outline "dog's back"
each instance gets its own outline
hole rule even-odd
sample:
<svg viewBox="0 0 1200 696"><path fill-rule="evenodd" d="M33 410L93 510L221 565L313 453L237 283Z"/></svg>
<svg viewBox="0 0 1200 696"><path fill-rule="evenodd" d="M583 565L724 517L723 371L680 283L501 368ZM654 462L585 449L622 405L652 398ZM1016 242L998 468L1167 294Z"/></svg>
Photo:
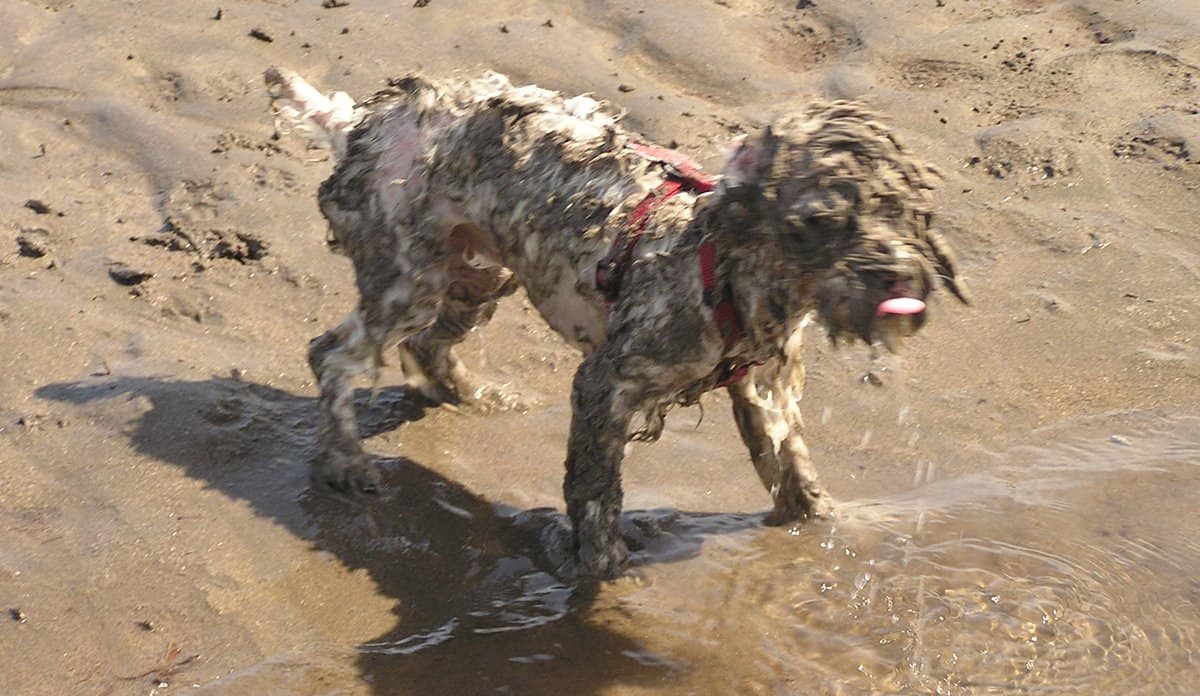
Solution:
<svg viewBox="0 0 1200 696"><path fill-rule="evenodd" d="M364 216L388 218L407 230L426 227L425 223L469 237L473 260L510 267L534 298L558 292L565 273L572 286L584 280L612 239L612 215L662 182L661 172L628 146L639 137L626 131L609 104L586 95L570 97L534 86L513 86L505 76L490 72L476 79L436 80L414 75L389 81L386 87L347 110L338 111L338 94L327 99L294 74L273 69L266 76L278 115L306 133L318 130L316 141L331 145L337 168L320 188L320 207L330 222L334 249L347 255L379 253L388 233L364 222Z"/></svg>

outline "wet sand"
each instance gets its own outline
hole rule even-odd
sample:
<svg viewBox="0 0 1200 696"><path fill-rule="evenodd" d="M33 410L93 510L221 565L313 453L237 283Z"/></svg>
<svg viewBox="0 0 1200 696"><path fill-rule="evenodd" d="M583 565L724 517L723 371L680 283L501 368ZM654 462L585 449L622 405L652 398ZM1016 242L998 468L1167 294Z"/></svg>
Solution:
<svg viewBox="0 0 1200 696"><path fill-rule="evenodd" d="M11 0L0 7L0 597L0 694L872 693L1190 693L1200 680L1200 525L1194 512L1200 478L1200 239L1200 7L1190 0L986 0L798 2L665 0L651 4L519 1L402 3L354 0L343 6L273 0L222 7L152 0L138 3ZM977 305L935 302L931 324L897 356L871 363L864 348L836 351L812 328L805 409L814 459L840 506L836 520L786 530L760 527L768 504L730 422L723 394L671 415L661 443L635 447L627 463L625 531L638 549L630 577L596 586L568 586L553 578L570 376L578 359L517 296L462 351L473 368L522 392L528 412L484 414L424 408L393 388L360 410L370 450L385 459L386 492L366 502L308 489L316 395L303 355L307 340L344 316L356 298L346 260L327 254L314 192L330 165L296 138L275 139L259 75L269 64L291 67L318 85L363 96L411 68L443 75L493 69L564 92L593 92L627 107L630 126L716 167L729 139L814 96L863 98L888 117L908 144L946 173L939 197L946 234L958 247Z"/></svg>

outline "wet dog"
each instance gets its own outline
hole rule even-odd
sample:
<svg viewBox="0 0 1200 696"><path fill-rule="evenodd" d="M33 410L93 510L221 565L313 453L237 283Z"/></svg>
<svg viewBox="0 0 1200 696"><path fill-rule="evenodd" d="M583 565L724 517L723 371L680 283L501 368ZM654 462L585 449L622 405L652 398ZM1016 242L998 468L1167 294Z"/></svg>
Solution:
<svg viewBox="0 0 1200 696"><path fill-rule="evenodd" d="M309 360L320 386L320 453L313 476L339 488L372 491L379 477L357 434L350 379L378 368L382 349L397 345L408 383L441 402L488 398L455 356L452 347L491 316L499 299L520 286L552 327L585 356L574 378L564 492L582 572L607 577L619 571L628 553L616 526L622 503L620 468L629 439L655 440L672 405L694 403L706 391L724 387L754 467L775 503L766 523L781 524L828 512L830 499L819 484L801 434L802 328L815 314L835 341L846 336L893 347L925 322L924 299L939 282L964 301L968 300L949 246L932 225L933 170L907 153L889 130L858 104L816 103L733 145L720 180L708 179L683 155L655 147L624 129L608 105L585 95L570 98L532 86L516 87L498 73L471 80L435 80L409 75L357 104L342 92L325 97L293 73L271 68L265 78L278 116L331 147L337 165L318 193L333 247L353 260L360 298L347 320L309 343Z"/></svg>

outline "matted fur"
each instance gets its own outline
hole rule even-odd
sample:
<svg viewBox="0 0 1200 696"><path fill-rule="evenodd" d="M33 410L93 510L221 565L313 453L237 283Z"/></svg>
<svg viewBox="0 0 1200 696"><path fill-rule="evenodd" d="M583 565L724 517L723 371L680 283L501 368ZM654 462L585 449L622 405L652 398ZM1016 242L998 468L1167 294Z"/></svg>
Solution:
<svg viewBox="0 0 1200 696"><path fill-rule="evenodd" d="M746 378L728 387L738 428L760 478L775 502L767 523L778 524L821 514L829 507L801 436L802 325L816 311L833 337L851 336L892 345L924 322L924 314L899 318L876 311L882 301L897 296L926 297L939 277L960 299L967 300L948 245L931 226L934 172L901 147L889 130L856 103L814 104L733 148L720 185L709 195L679 194L654 211L612 307L595 287L595 269L639 202L669 175L665 168L636 154L629 145L641 138L625 130L609 105L587 96L569 98L534 86L515 87L497 73L470 81L404 77L361 103L323 97L293 73L271 69L266 78L278 114L317 133L333 150L337 165L318 195L336 249L353 259L361 299L345 322L312 341L308 356L321 387L321 453L313 475L338 487L372 490L379 478L356 433L349 378L379 366L381 349L398 344L408 382L436 400L468 400L485 395L454 356L452 347L491 316L498 299L520 285L551 326L585 355L574 380L564 490L582 572L605 576L616 573L628 554L616 528L621 505L620 464L629 438L656 439L671 405L693 402L722 379L721 366L731 358L757 363ZM730 346L715 324L712 305L723 297L733 303L746 333ZM717 245L716 296L705 298L698 253L705 241Z"/></svg>

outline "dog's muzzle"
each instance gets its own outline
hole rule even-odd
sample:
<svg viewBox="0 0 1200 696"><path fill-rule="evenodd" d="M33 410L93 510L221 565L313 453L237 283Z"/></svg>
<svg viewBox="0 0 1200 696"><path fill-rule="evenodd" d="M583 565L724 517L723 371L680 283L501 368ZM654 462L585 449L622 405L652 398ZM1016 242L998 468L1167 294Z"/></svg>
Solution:
<svg viewBox="0 0 1200 696"><path fill-rule="evenodd" d="M896 352L904 339L919 330L925 322L927 306L925 300L929 290L918 277L861 278L856 283L849 277L836 275L828 279L819 293L819 312L834 342L848 336L863 340L867 344L882 343L889 351Z"/></svg>
<svg viewBox="0 0 1200 696"><path fill-rule="evenodd" d="M914 293L913 285L899 280L890 287L890 296L879 302L875 308L875 315L871 323L871 337L882 343L891 352L897 352L904 338L914 334L925 322L927 305L924 298L915 295L924 293Z"/></svg>

